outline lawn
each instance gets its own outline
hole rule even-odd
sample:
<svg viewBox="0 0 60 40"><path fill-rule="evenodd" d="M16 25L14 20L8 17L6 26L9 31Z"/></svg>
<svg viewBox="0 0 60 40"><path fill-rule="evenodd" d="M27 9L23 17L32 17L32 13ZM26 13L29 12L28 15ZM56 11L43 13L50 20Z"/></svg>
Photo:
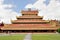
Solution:
<svg viewBox="0 0 60 40"><path fill-rule="evenodd" d="M32 40L60 40L60 34L32 34ZM5 35L1 36L0 34L0 40L23 40L25 38L26 34L12 34L14 35L8 34L10 35Z"/></svg>
<svg viewBox="0 0 60 40"><path fill-rule="evenodd" d="M0 35L0 40L23 40L25 36L25 34L15 34L11 35L7 35L3 36L5 35L1 36Z"/></svg>
<svg viewBox="0 0 60 40"><path fill-rule="evenodd" d="M60 40L60 34L32 34L32 40Z"/></svg>

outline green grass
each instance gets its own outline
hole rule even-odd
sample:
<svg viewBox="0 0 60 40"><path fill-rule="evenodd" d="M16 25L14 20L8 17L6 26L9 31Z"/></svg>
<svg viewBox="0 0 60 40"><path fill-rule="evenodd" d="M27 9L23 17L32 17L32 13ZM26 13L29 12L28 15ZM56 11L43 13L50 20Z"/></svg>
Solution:
<svg viewBox="0 0 60 40"><path fill-rule="evenodd" d="M25 34L14 34L12 35L0 36L0 40L23 40L25 36Z"/></svg>
<svg viewBox="0 0 60 40"><path fill-rule="evenodd" d="M60 34L32 34L32 40L60 40ZM23 40L26 34L15 34L11 35L6 35L0 36L0 40Z"/></svg>
<svg viewBox="0 0 60 40"><path fill-rule="evenodd" d="M60 34L32 34L32 40L60 40Z"/></svg>

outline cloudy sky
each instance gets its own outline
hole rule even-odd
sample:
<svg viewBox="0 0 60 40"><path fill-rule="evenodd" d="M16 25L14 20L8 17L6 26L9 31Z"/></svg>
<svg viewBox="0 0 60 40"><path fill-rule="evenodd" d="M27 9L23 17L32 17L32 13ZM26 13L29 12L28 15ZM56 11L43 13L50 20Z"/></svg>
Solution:
<svg viewBox="0 0 60 40"><path fill-rule="evenodd" d="M37 15L42 16L44 16L44 19L47 20L49 19L50 21L51 19L55 20L53 19L60 20L60 0L0 0L0 19L1 23L2 21L6 24L10 24L11 23L10 20L16 20L16 16L17 16L21 15L20 10L30 8L34 9L38 9L39 10L39 14Z"/></svg>

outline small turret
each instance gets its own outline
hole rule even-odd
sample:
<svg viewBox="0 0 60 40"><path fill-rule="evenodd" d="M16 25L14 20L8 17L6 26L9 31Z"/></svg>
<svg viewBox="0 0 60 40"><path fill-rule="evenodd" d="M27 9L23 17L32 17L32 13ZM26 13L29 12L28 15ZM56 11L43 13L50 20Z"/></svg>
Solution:
<svg viewBox="0 0 60 40"><path fill-rule="evenodd" d="M1 24L0 22L0 26L4 26L4 25L3 21Z"/></svg>

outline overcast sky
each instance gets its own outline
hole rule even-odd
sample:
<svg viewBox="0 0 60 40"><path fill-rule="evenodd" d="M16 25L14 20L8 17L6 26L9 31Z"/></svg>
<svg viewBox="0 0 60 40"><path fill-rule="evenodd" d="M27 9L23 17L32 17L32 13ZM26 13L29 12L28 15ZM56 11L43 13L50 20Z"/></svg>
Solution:
<svg viewBox="0 0 60 40"><path fill-rule="evenodd" d="M44 18L42 19L49 20L47 19L51 20L52 19L53 20L57 19L55 20L60 20L60 0L0 0L0 19L1 23L2 21L6 24L10 24L11 23L10 20L16 20L16 16L17 16L21 15L20 10L30 8L34 9L32 8L37 9L39 10L39 14L37 15L42 16L44 16Z"/></svg>

